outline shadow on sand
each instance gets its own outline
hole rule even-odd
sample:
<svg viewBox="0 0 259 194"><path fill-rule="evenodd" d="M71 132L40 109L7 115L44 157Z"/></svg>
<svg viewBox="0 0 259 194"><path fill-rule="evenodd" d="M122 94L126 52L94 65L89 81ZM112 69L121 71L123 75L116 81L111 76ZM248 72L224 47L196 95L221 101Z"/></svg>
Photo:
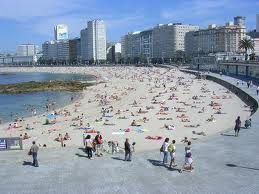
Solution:
<svg viewBox="0 0 259 194"><path fill-rule="evenodd" d="M246 169L259 171L259 169L258 168L254 168L242 166L240 166L233 164L226 164L226 166L231 167L241 168Z"/></svg>

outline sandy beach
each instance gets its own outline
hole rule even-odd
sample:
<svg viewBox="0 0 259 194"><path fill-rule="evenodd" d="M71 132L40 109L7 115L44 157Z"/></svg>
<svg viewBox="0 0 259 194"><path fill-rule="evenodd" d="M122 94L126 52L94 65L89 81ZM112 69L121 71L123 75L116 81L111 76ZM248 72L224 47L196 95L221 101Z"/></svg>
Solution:
<svg viewBox="0 0 259 194"><path fill-rule="evenodd" d="M8 130L9 123L0 125L0 137L18 137L22 134L27 133L31 137L23 141L24 148L30 148L32 140L36 140L40 146L46 144L47 148L52 147L61 147L61 143L54 140L61 134L64 136L67 132L72 139L64 142L67 146L83 146L83 135L87 135L86 131L100 131L105 141L117 141L122 148L126 137L130 138L130 142L136 142L136 152L159 149L166 136L171 139L175 139L178 144L185 137L194 142L206 137L234 127L236 117L240 116L243 124L250 114L250 109L236 96L225 88L211 81L195 79L195 76L183 73L176 69L171 69L135 67L71 67L67 68L63 67L42 67L38 68L1 68L0 72L35 72L72 73L91 74L96 76L99 84L90 87L83 91L83 98L61 109L57 110L56 124L43 125L47 118L46 114L38 115L33 117L27 118L23 121L18 123L18 129L13 127ZM34 129L32 130L26 130L27 123ZM134 119L134 124L138 126L131 126ZM89 133L94 137L96 133Z"/></svg>

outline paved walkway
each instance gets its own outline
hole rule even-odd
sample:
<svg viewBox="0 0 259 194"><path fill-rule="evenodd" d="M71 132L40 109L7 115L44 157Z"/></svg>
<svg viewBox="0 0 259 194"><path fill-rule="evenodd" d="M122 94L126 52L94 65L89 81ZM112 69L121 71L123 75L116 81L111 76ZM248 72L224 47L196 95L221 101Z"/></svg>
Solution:
<svg viewBox="0 0 259 194"><path fill-rule="evenodd" d="M259 123L259 114L257 111L253 116L252 128L241 130L239 137L233 137L233 130L226 131L224 136L219 134L200 141L193 144L194 171L190 173L186 172L180 173L176 170L171 170L161 165L160 161L163 156L159 154L159 150L139 154L133 157L133 162L126 162L122 161L123 155L107 156L93 160L88 160L84 152L79 148L51 149L41 150L39 159L40 165L39 169L22 162L32 160L26 155L26 151L0 152L0 175L1 179L0 184L0 193L30 193L34 194L41 193L139 193L246 193L259 193L259 163L258 144L259 134L257 130ZM177 160L178 166L182 166L184 160L183 147L179 145L177 148ZM249 89L241 85L240 87L248 93L252 95L257 99L255 88ZM224 76L221 77L215 74L209 74L236 84L236 79Z"/></svg>

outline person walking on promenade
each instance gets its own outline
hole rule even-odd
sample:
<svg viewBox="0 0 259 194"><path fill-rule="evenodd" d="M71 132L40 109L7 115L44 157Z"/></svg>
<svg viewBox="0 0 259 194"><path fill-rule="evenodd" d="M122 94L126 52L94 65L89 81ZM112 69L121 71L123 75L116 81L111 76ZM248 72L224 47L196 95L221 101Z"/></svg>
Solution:
<svg viewBox="0 0 259 194"><path fill-rule="evenodd" d="M249 89L250 85L250 81L247 81L247 86Z"/></svg>
<svg viewBox="0 0 259 194"><path fill-rule="evenodd" d="M256 90L257 96L259 93L259 85Z"/></svg>
<svg viewBox="0 0 259 194"><path fill-rule="evenodd" d="M131 161L131 157L132 153L131 150L131 146L129 142L129 140L127 137L126 140L124 144L125 148L125 161Z"/></svg>
<svg viewBox="0 0 259 194"><path fill-rule="evenodd" d="M168 148L169 144L168 141L169 143L169 138L166 138L164 142L162 148L163 146L163 154L164 154L163 159L163 163L165 166L168 162Z"/></svg>
<svg viewBox="0 0 259 194"><path fill-rule="evenodd" d="M98 157L102 156L101 150L103 142L103 140L102 136L98 130L96 137L95 136L96 148L96 152Z"/></svg>
<svg viewBox="0 0 259 194"><path fill-rule="evenodd" d="M192 166L193 162L191 150L191 143L190 140L187 144L187 146L185 148L185 162L183 166L183 170L190 170L188 171L192 172L193 168Z"/></svg>
<svg viewBox="0 0 259 194"><path fill-rule="evenodd" d="M241 126L241 122L240 117L239 115L235 121L235 128L234 129L236 138L239 134L239 133Z"/></svg>
<svg viewBox="0 0 259 194"><path fill-rule="evenodd" d="M92 158L93 146L93 141L91 139L91 135L87 135L85 142L86 146L86 151L89 159L94 159Z"/></svg>
<svg viewBox="0 0 259 194"><path fill-rule="evenodd" d="M33 141L32 144L31 149L30 147L29 155L32 155L33 161L33 166L35 167L39 167L38 162L37 156L39 149L39 147L37 146L35 141Z"/></svg>
<svg viewBox="0 0 259 194"><path fill-rule="evenodd" d="M175 163L175 153L176 149L175 144L175 140L173 140L171 144L168 146L168 150L170 154L171 160L169 168L170 167L171 169L173 164L175 166L173 167L177 166Z"/></svg>

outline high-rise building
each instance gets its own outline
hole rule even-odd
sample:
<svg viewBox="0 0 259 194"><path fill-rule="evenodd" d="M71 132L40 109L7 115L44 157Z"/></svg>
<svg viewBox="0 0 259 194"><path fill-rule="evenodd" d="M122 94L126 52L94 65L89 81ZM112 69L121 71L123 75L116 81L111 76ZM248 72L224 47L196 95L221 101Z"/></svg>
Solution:
<svg viewBox="0 0 259 194"><path fill-rule="evenodd" d="M256 32L259 32L259 14L257 14L256 17Z"/></svg>
<svg viewBox="0 0 259 194"><path fill-rule="evenodd" d="M150 59L168 59L173 58L178 50L185 51L185 36L187 32L192 31L196 31L200 28L197 26L180 24L179 22L175 24L168 24L164 25L160 24L152 29L140 32L130 33L122 37L121 41L122 45L122 58L126 59L131 58L140 57L144 57L144 60L147 61Z"/></svg>
<svg viewBox="0 0 259 194"><path fill-rule="evenodd" d="M87 31L87 27L86 29L82 29L80 33L81 45L81 57L83 61L88 60L88 48L87 50L88 46L88 42Z"/></svg>
<svg viewBox="0 0 259 194"><path fill-rule="evenodd" d="M60 40L67 40L68 38L68 29L67 25L63 24L58 24L58 25L54 27L54 34L55 40L59 41Z"/></svg>
<svg viewBox="0 0 259 194"><path fill-rule="evenodd" d="M174 23L176 24L171 24L161 25L161 24L154 28L153 33L153 58L173 58L175 55L176 51L185 51L185 36L187 32L193 31L197 31L199 28L199 26L187 25L179 23Z"/></svg>
<svg viewBox="0 0 259 194"><path fill-rule="evenodd" d="M31 44L20 44L22 45L18 45L17 48L17 56L33 56L37 54L39 49L37 45Z"/></svg>
<svg viewBox="0 0 259 194"><path fill-rule="evenodd" d="M120 63L121 59L121 43L107 43L107 60L109 63L113 63L115 64Z"/></svg>
<svg viewBox="0 0 259 194"><path fill-rule="evenodd" d="M107 60L106 59L106 28L103 20L92 20L94 21L89 21L87 24L87 44L88 60L90 60L94 62L103 61Z"/></svg>
<svg viewBox="0 0 259 194"><path fill-rule="evenodd" d="M246 26L246 17L241 16L237 16L235 17L234 18L234 25L241 26Z"/></svg>
<svg viewBox="0 0 259 194"><path fill-rule="evenodd" d="M68 61L69 59L70 54L69 51L69 42L68 40L64 40L62 41L48 41L46 42L42 45L43 59L48 60L57 60Z"/></svg>
<svg viewBox="0 0 259 194"><path fill-rule="evenodd" d="M138 30L137 32L129 33L126 35L122 37L121 41L121 45L122 59L123 57L125 61L126 60L132 59L136 57L140 57L141 52L140 43L141 39L140 37L140 33Z"/></svg>
<svg viewBox="0 0 259 194"><path fill-rule="evenodd" d="M69 41L69 59L70 61L74 62L80 59L81 57L81 43L80 38L75 38L70 40Z"/></svg>
<svg viewBox="0 0 259 194"><path fill-rule="evenodd" d="M188 54L194 55L214 53L223 52L221 53L233 52L231 53L242 52L239 48L239 43L246 35L246 27L242 25L235 25L231 22L227 22L226 25L222 26L210 25L207 29L203 29L198 31L192 32L187 33L185 41L187 49L186 50Z"/></svg>

